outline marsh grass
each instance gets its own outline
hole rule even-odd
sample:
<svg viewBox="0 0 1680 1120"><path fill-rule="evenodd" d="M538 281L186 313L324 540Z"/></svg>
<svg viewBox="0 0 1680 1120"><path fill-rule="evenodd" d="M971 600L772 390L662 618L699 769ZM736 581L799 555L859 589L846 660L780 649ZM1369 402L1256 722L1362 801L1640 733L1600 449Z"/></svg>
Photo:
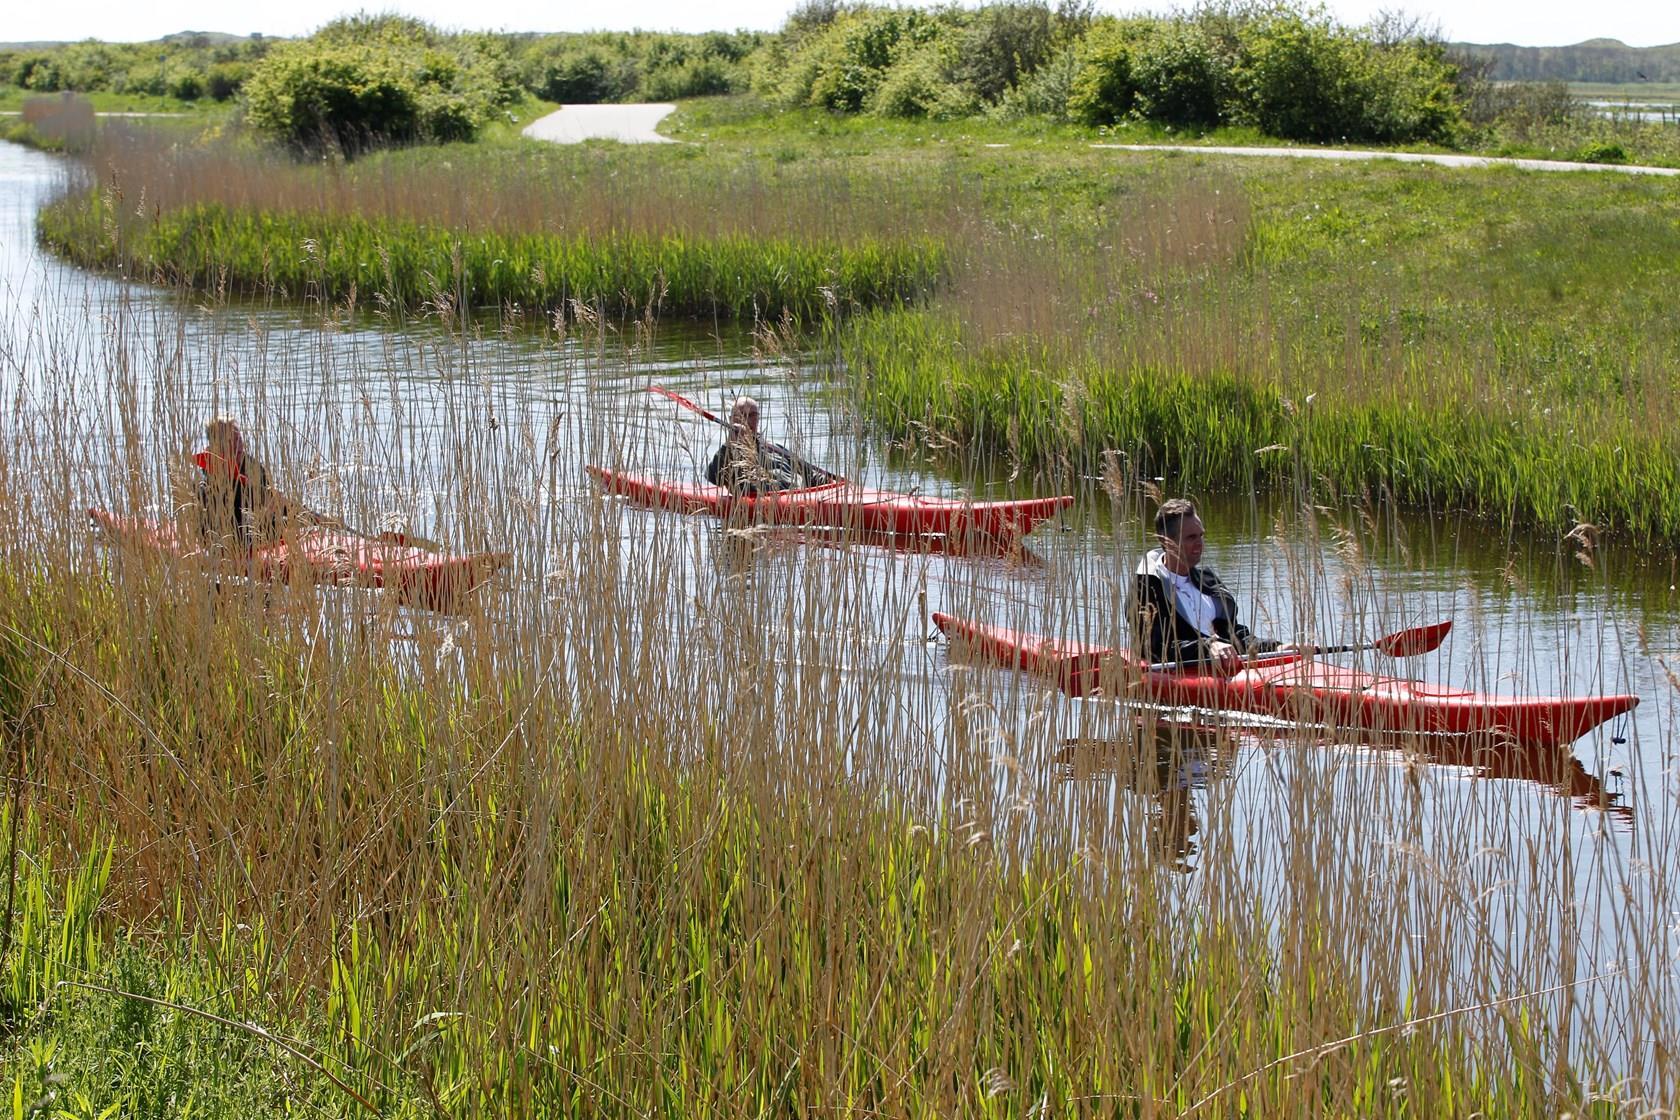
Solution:
<svg viewBox="0 0 1680 1120"><path fill-rule="evenodd" d="M1056 774L1050 701L1032 682L951 665L921 641L931 577L912 557L871 574L870 550L839 548L785 556L683 518L624 510L588 489L578 463L636 461L660 436L553 390L629 369L634 349L604 330L568 352L552 337L555 389L520 397L505 352L470 330L345 348L331 308L293 339L256 337L240 317L184 346L168 312L118 302L91 313L18 316L0 440L0 684L16 903L6 929L4 1066L13 1100L75 1116L146 1111L231 1116L291 1109L398 1115L1255 1115L1614 1115L1671 1099L1673 1022L1660 954L1612 963L1640 976L1593 1016L1603 978L1576 958L1586 935L1568 920L1582 870L1522 856L1574 835L1568 805L1503 825L1499 790L1453 819L1425 814L1426 766L1401 783L1302 740L1272 756L1260 788L1208 787L1204 811L1216 828L1191 879L1161 849L1188 824L1170 775L1187 756L1236 750L1123 710L1118 746L1071 785ZM84 507L167 511L203 411L261 416L260 451L288 485L359 496L340 508L363 525L431 501L453 511L435 534L514 550L516 565L473 618L431 620L358 593L243 584L90 542ZM1662 925L1668 857L1656 852L1656 885L1612 865L1630 943ZM1303 561L1301 601L1337 594L1390 621L1355 571L1340 583ZM1242 839L1219 827L1255 795L1288 809ZM930 593L957 609L992 601L979 567ZM1101 573L1071 572L1068 596L1099 597Z"/></svg>
<svg viewBox="0 0 1680 1120"><path fill-rule="evenodd" d="M851 184L830 180L811 193L802 184L765 181L751 174L671 176L587 154L559 167L493 148L455 168L446 155L393 174L385 162L311 168L224 145L171 146L146 131L114 134L87 161L95 176L40 214L41 240L78 263L207 290L223 289L295 299L307 293L338 303L373 291L402 307L415 308L440 287L469 307L519 306L539 315L586 303L613 314L776 321L785 313L810 320L855 307L918 301L940 280L947 251L941 239L872 214L858 221L848 216Z"/></svg>
<svg viewBox="0 0 1680 1120"><path fill-rule="evenodd" d="M1458 178L1392 168L1266 173L1216 162L1186 164L1130 185L1107 222L1051 239L1040 229L992 243L930 307L868 313L843 327L837 345L858 381L861 404L896 438L935 431L949 454L1002 455L1051 481L1099 471L1103 452L1117 452L1173 489L1272 487L1305 477L1333 494L1387 497L1418 508L1468 508L1558 533L1586 520L1646 539L1680 539L1680 497L1672 467L1680 437L1666 418L1680 340L1662 306L1674 240L1673 196L1662 189L1583 176L1562 183L1507 174Z"/></svg>

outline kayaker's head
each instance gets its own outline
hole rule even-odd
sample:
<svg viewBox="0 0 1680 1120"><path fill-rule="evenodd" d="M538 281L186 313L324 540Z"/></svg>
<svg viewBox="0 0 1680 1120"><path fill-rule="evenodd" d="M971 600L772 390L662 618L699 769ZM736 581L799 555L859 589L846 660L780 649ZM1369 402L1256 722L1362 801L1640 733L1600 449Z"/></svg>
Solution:
<svg viewBox="0 0 1680 1120"><path fill-rule="evenodd" d="M736 399L730 413L731 426L743 428L756 435L758 431L760 416L760 404L754 397L742 396Z"/></svg>
<svg viewBox="0 0 1680 1120"><path fill-rule="evenodd" d="M1163 549L1165 566L1171 571L1183 575L1200 562L1205 547L1205 530L1194 503L1188 499L1176 498L1162 502L1155 516L1155 531Z"/></svg>
<svg viewBox="0 0 1680 1120"><path fill-rule="evenodd" d="M217 417L206 424L205 431L210 452L235 461L244 455L244 445L243 436L235 420L227 417Z"/></svg>

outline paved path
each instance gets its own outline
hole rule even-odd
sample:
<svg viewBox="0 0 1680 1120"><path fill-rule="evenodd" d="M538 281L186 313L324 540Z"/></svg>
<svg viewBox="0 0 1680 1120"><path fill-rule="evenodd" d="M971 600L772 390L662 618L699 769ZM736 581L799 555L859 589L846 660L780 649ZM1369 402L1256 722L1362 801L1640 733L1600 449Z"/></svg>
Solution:
<svg viewBox="0 0 1680 1120"><path fill-rule="evenodd" d="M1626 174L1666 176L1680 176L1680 169L1648 166L1472 156L1464 155L1306 148L1236 147L1186 145L1150 145L1097 143L1092 148L1146 152L1164 151L1258 157L1282 157L1341 160L1359 160L1380 159L1458 167L1507 166L1536 171L1605 171Z"/></svg>
<svg viewBox="0 0 1680 1120"><path fill-rule="evenodd" d="M560 143L576 143L591 139L608 139L628 143L670 143L677 142L656 132L654 127L676 108L673 104L644 103L629 104L568 105L533 122L522 130L530 138Z"/></svg>

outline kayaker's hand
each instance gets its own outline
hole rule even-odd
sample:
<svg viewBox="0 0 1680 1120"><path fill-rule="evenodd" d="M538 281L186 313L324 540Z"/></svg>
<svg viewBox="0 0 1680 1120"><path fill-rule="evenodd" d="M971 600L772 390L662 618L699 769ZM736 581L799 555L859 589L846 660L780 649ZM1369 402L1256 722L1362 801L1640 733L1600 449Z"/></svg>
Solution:
<svg viewBox="0 0 1680 1120"><path fill-rule="evenodd" d="M1221 640L1213 640L1210 645L1212 655L1220 670L1227 675L1232 675L1240 671L1243 667L1243 658L1235 645Z"/></svg>

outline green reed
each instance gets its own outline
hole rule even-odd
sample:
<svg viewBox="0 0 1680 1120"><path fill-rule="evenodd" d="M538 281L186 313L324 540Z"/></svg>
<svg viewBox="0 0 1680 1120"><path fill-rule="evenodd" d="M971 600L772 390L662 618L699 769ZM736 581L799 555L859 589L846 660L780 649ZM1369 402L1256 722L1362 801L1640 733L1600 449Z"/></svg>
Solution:
<svg viewBox="0 0 1680 1120"><path fill-rule="evenodd" d="M135 635L134 583L90 573L41 580L30 599L8 598L0 627L35 653L5 671L54 705L27 743L33 780L6 981L8 1083L26 1100L53 1093L64 1108L155 1108L173 1088L177 1116L226 1116L285 1107L391 1115L813 1114L864 1108L901 1115L1016 1115L1035 1108L1126 1115L1275 1115L1277 1110L1403 1116L1420 1107L1511 1115L1564 1106L1610 1116L1573 1087L1524 1080L1545 1049L1521 1020L1508 1021L1512 1068L1477 1054L1455 1030L1362 1033L1371 1011L1353 995L1354 978L1333 955L1288 972L1257 926L1174 918L1150 885L1097 856L1005 855L973 819L928 818L858 797L811 799L797 770L772 784L673 761L668 745L631 742L495 686L453 695L393 680L378 649L314 652L269 633L261 611L220 607L216 621L187 628L165 607L163 643Z"/></svg>
<svg viewBox="0 0 1680 1120"><path fill-rule="evenodd" d="M43 243L79 265L177 281L198 290L226 289L240 293L310 295L338 303L371 293L415 309L440 289L469 306L511 306L565 312L576 302L621 315L653 311L679 317L818 318L844 308L906 302L922 297L938 281L943 253L938 243L866 240L843 244L795 238L762 239L743 235L707 237L627 233L606 236L464 232L410 222L318 213L239 212L216 204L193 205L158 213L135 215L98 190L64 198L41 211L38 229Z"/></svg>
<svg viewBox="0 0 1680 1120"><path fill-rule="evenodd" d="M1332 493L1388 495L1418 508L1465 508L1547 529L1589 520L1649 539L1680 540L1680 492L1674 467L1680 436L1670 408L1680 337L1664 307L1669 263L1680 249L1673 196L1661 187L1590 177L1469 176L1404 169L1258 170L1226 164L1180 168L1135 185L1124 209L1101 225L1050 239L999 238L987 256L969 260L932 307L875 312L842 327L836 343L859 388L861 405L893 436L980 458L996 453L1054 476L1089 470L1109 451L1178 489L1234 488L1315 479Z"/></svg>
<svg viewBox="0 0 1680 1120"><path fill-rule="evenodd" d="M1134 360L1068 355L1045 346L1002 345L976 353L959 345L960 328L936 315L911 311L872 313L844 328L843 355L860 374L865 406L896 436L938 432L944 457L998 451L1011 464L1044 470L1051 479L1101 469L1105 451L1118 454L1141 475L1164 477L1175 489L1288 488L1302 478L1315 479L1332 494L1386 497L1416 508L1466 508L1532 526L1569 528L1579 520L1601 521L1644 538L1680 540L1679 432L1603 400L1556 407L1514 409L1490 403L1475 387L1435 383L1429 400L1364 383L1309 389L1284 379L1163 362L1155 353Z"/></svg>
<svg viewBox="0 0 1680 1120"><path fill-rule="evenodd" d="M1612 1039L1588 1036L1577 1053L1536 1019L1556 1001L1591 998L1586 983L1536 994L1569 930L1503 947L1486 930L1558 912L1567 890L1460 890L1458 841L1542 846L1560 840L1547 813L1502 837L1490 812L1400 828L1408 843L1373 843L1363 824L1387 811L1408 818L1427 772L1392 791L1375 766L1277 775L1310 810L1254 841L1209 843L1196 879L1182 878L1168 852L1190 809L1159 778L1157 753L1191 749L1171 733L1101 781L1050 779L1046 745L1013 739L999 705L1039 705L1039 695L931 661L885 689L871 667L907 644L879 619L926 608L915 559L866 580L864 549L802 553L788 562L675 515L628 511L593 494L570 463L635 453L621 403L557 414L545 393L527 416L487 341L467 339L468 377L441 377L392 335L374 352L329 354L334 324L274 349L235 403L262 421L261 450L280 480L323 489L340 462L357 463L353 521L377 523L369 494L385 483L434 495L463 511L440 535L485 535L516 560L469 617L432 620L342 589L250 584L139 551L89 545L86 506L142 511L181 502L178 456L200 426L196 361L154 352L154 313L121 308L88 320L48 313L21 354L28 407L0 417L0 722L8 796L1 827L20 901L8 924L0 1071L11 1099L72 1115L242 1116L291 1110L346 1115L1029 1115L1614 1115L1667 1085L1665 1059L1633 1058L1635 1082L1610 1086ZM1662 1039L1672 1027L1660 994L1639 989L1622 1023ZM1288 901L1265 911L1253 891L1252 864L1276 856ZM321 404L326 361L350 404ZM358 402L402 397L400 415L369 415ZM1467 982L1447 964L1495 960ZM1096 597L1099 577L1084 575L1065 593ZM937 605L989 592L957 582ZM1237 813L1209 788L1210 817ZM1423 845L1446 871L1423 874Z"/></svg>

